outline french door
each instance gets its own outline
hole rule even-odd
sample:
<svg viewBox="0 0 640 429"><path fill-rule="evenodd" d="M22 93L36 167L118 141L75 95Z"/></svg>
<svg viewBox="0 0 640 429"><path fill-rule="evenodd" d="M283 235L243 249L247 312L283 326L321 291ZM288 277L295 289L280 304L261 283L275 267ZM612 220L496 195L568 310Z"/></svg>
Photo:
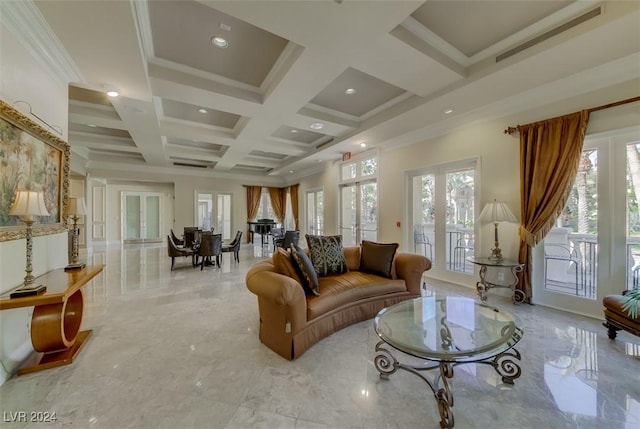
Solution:
<svg viewBox="0 0 640 429"><path fill-rule="evenodd" d="M160 193L142 192L122 192L121 199L122 214L121 219L123 220L121 225L122 231L123 243L148 242L157 242L161 241L161 209L162 197Z"/></svg>
<svg viewBox="0 0 640 429"><path fill-rule="evenodd" d="M310 235L322 235L324 230L324 217L323 213L324 207L323 194L323 190L311 190L306 192L306 208L307 230Z"/></svg>
<svg viewBox="0 0 640 429"><path fill-rule="evenodd" d="M340 227L340 232L343 238L343 245L348 246L354 246L359 244L362 240L377 241L377 182L373 180L362 183L355 183L341 186L340 193L341 208Z"/></svg>
<svg viewBox="0 0 640 429"><path fill-rule="evenodd" d="M377 241L377 231L378 193L377 189L378 159L376 154L368 153L361 155L358 159L343 162L340 167L340 223L339 228L344 246L352 246L359 245L362 240Z"/></svg>
<svg viewBox="0 0 640 429"><path fill-rule="evenodd" d="M640 188L640 128L633 128L586 137L581 161L573 188L566 205L556 225L546 237L543 243L534 249L534 265L533 292L534 302L596 317L602 317L602 298L609 294L618 294L637 283L640 269L640 218L638 207Z"/></svg>
<svg viewBox="0 0 640 429"><path fill-rule="evenodd" d="M433 274L454 281L469 281L456 276L460 273L469 276L474 276L474 265L466 260L475 254L475 233L476 203L477 197L476 192L477 160L469 160L433 166L407 172L407 194L410 201L408 205L410 226L408 230L408 250L429 257L433 265Z"/></svg>
<svg viewBox="0 0 640 429"><path fill-rule="evenodd" d="M232 193L219 192L195 191L195 225L204 230L211 230L213 227L216 234L222 234L222 239L230 239L234 233L232 230Z"/></svg>

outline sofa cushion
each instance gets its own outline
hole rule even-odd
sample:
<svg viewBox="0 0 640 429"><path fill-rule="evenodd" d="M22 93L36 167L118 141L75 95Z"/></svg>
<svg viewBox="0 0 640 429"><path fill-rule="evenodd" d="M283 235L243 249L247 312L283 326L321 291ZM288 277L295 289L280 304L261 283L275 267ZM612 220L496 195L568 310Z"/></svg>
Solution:
<svg viewBox="0 0 640 429"><path fill-rule="evenodd" d="M273 255L273 263L276 270L279 274L285 275L292 278L301 284L303 284L303 280L297 270L294 264L293 257L290 251L286 250L282 248L278 247Z"/></svg>
<svg viewBox="0 0 640 429"><path fill-rule="evenodd" d="M318 277L311 261L303 249L298 246L299 245L292 244L291 249L293 260L295 263L294 267L302 280L301 283L307 294L319 294L319 288Z"/></svg>
<svg viewBox="0 0 640 429"><path fill-rule="evenodd" d="M385 278L372 274L356 271L350 271L339 275L326 276L319 278L320 290L320 296L307 296L307 319L311 320L345 304L353 303L359 300L393 293L406 292L406 285L404 280L394 280Z"/></svg>
<svg viewBox="0 0 640 429"><path fill-rule="evenodd" d="M379 243L363 240L362 243L360 266L360 271L376 274L388 278L392 278L392 272L394 256L398 247L398 243Z"/></svg>
<svg viewBox="0 0 640 429"><path fill-rule="evenodd" d="M311 255L311 260L316 271L319 276L323 276L347 272L347 263L343 252L342 239L342 235L326 236L320 236L307 234L305 235Z"/></svg>

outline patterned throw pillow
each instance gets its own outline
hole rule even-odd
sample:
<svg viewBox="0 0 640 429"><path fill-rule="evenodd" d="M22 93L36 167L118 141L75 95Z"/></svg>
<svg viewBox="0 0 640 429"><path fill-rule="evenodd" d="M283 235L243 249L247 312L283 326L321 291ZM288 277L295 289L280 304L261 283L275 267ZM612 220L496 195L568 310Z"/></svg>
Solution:
<svg viewBox="0 0 640 429"><path fill-rule="evenodd" d="M390 243L386 244L373 242L364 240L362 242L361 250L360 271L376 274L388 278L392 278L392 270L394 257L399 244L397 243Z"/></svg>
<svg viewBox="0 0 640 429"><path fill-rule="evenodd" d="M319 295L319 283L317 274L311 261L303 249L292 243L291 250L292 258L294 262L294 267L302 281L301 283L307 294L312 294Z"/></svg>
<svg viewBox="0 0 640 429"><path fill-rule="evenodd" d="M343 252L342 239L341 235L329 236L325 236L309 235L305 235L311 254L311 260L316 271L319 276L324 276L332 274L338 274L347 272L347 266L345 257Z"/></svg>

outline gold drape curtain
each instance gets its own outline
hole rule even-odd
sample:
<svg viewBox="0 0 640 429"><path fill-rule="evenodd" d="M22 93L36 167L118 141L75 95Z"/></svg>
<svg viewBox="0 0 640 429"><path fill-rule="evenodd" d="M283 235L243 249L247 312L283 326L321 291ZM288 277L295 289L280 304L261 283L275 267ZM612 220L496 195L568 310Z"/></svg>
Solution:
<svg viewBox="0 0 640 429"><path fill-rule="evenodd" d="M285 218L286 214L286 188L281 188L269 187L268 190L271 202L272 207L274 211L276 218L279 223L284 223Z"/></svg>
<svg viewBox="0 0 640 429"><path fill-rule="evenodd" d="M531 268L532 247L543 240L563 210L573 185L576 176L589 117L589 111L585 110L571 114L517 127L520 137L521 224L519 230L520 239L519 262L525 265L518 288L524 292L526 301L530 302L532 297Z"/></svg>
<svg viewBox="0 0 640 429"><path fill-rule="evenodd" d="M299 230L299 198L298 194L299 190L299 184L294 184L289 187L293 219L294 217L295 230Z"/></svg>
<svg viewBox="0 0 640 429"><path fill-rule="evenodd" d="M253 221L257 214L260 205L260 201L262 189L262 187L258 186L245 186L247 195L247 222ZM247 242L251 241L250 233L247 233Z"/></svg>

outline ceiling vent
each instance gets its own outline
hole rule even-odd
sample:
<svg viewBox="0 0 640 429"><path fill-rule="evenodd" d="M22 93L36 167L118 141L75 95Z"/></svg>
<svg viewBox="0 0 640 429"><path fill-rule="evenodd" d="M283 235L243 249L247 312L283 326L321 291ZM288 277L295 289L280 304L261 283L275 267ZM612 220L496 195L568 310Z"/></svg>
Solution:
<svg viewBox="0 0 640 429"><path fill-rule="evenodd" d="M540 43L568 30L580 24L598 16L602 14L601 6L598 7L575 18L568 22L546 32L524 43L523 43L496 57L496 63L506 59L514 55Z"/></svg>
<svg viewBox="0 0 640 429"><path fill-rule="evenodd" d="M175 166L179 166L197 168L208 168L208 166L206 165L191 164L182 162L174 162L173 165Z"/></svg>

